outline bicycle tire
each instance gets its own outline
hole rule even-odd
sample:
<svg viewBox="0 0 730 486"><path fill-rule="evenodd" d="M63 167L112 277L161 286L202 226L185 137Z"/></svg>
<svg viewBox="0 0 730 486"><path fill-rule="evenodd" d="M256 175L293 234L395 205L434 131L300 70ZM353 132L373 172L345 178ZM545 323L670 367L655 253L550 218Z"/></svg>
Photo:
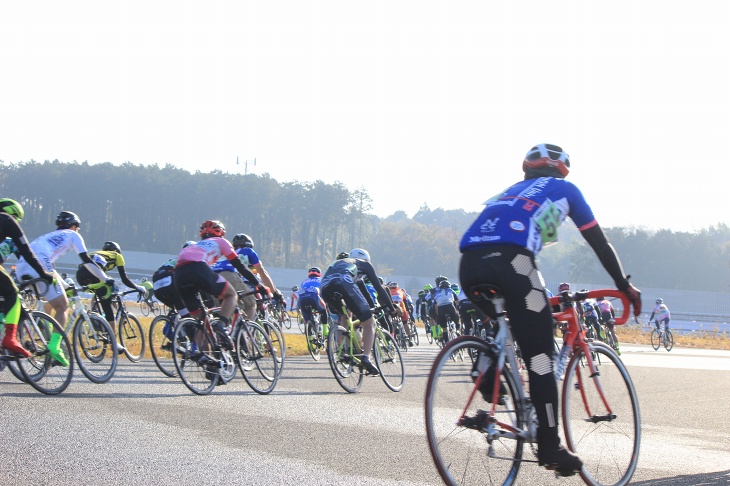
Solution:
<svg viewBox="0 0 730 486"><path fill-rule="evenodd" d="M298 314L297 316L297 320L299 329L302 334L306 334L306 329L305 322L301 314Z"/></svg>
<svg viewBox="0 0 730 486"><path fill-rule="evenodd" d="M629 482L635 471L638 459L641 439L641 421L638 400L634 386L625 366L613 349L602 343L593 343L594 352L603 357L600 364L595 363L598 373L594 376L588 376L588 371L580 368L578 364L583 354L582 350L573 355L567 367L562 392L561 409L567 448L579 455L584 464L580 474L586 484L623 486ZM598 393L601 388L613 414L611 419L603 401ZM590 410L591 416L586 415L586 410Z"/></svg>
<svg viewBox="0 0 730 486"><path fill-rule="evenodd" d="M671 330L667 329L665 331L664 341L663 344L665 349L669 352L673 349L674 342L673 337Z"/></svg>
<svg viewBox="0 0 730 486"><path fill-rule="evenodd" d="M139 307L141 312L143 316L147 317L150 315L151 311L151 307L146 300L141 300L139 303Z"/></svg>
<svg viewBox="0 0 730 486"><path fill-rule="evenodd" d="M79 368L86 378L92 382L99 384L108 382L114 374L118 363L118 356L114 333L108 322L100 315L93 313L88 313L88 319L84 318L83 314L79 315L73 325L73 353Z"/></svg>
<svg viewBox="0 0 730 486"><path fill-rule="evenodd" d="M418 328L415 322L416 321L412 322L413 333L412 337L415 345L418 346L420 345L420 340L418 330Z"/></svg>
<svg viewBox="0 0 730 486"><path fill-rule="evenodd" d="M214 344L210 336L204 329L202 323L192 318L180 319L175 328L173 337L174 361L177 374L188 389L198 395L209 395L218 382L217 364L218 360L214 353ZM212 369L215 363L216 371Z"/></svg>
<svg viewBox="0 0 730 486"><path fill-rule="evenodd" d="M425 331L426 333L426 337L427 341L429 344L433 344L434 340L431 330L431 328L432 327L428 326Z"/></svg>
<svg viewBox="0 0 730 486"><path fill-rule="evenodd" d="M66 335L56 320L49 315L39 311L28 312L22 309L18 329L18 339L31 354L30 358L20 358L17 363L25 381L41 393L49 395L56 395L62 393L69 385L73 376L74 362L71 351L72 347ZM47 344L53 331L62 334L60 347L69 362L69 366L63 366L51 357L48 351ZM37 324L37 329L30 323L31 318Z"/></svg>
<svg viewBox="0 0 730 486"><path fill-rule="evenodd" d="M661 344L661 340L660 337L659 332L656 328L652 330L651 335L651 343L652 347L655 351L658 350Z"/></svg>
<svg viewBox="0 0 730 486"><path fill-rule="evenodd" d="M363 381L363 372L355 362L353 355L355 351L350 340L350 335L348 330L341 326L334 328L330 328L327 344L327 350L328 360L332 371L335 378L341 387L349 393L354 393L358 391Z"/></svg>
<svg viewBox="0 0 730 486"><path fill-rule="evenodd" d="M408 346L408 340L405 334L405 331L402 322L399 321L396 325L396 334L397 338L395 342L400 349L407 352Z"/></svg>
<svg viewBox="0 0 730 486"><path fill-rule="evenodd" d="M159 315L154 318L150 325L148 343L153 359L160 371L165 375L169 377L173 377L177 376L177 372L174 362L172 338L165 334L165 329L169 326L169 334L174 337L174 323L170 317L166 315Z"/></svg>
<svg viewBox="0 0 730 486"><path fill-rule="evenodd" d="M124 353L131 362L139 362L145 354L146 346L145 334L141 324L137 317L130 313L122 312L119 317L117 338L119 342L124 348Z"/></svg>
<svg viewBox="0 0 730 486"><path fill-rule="evenodd" d="M315 361L319 361L321 357L321 347L318 343L318 340L321 339L318 335L316 327L314 323L310 321L307 324L307 333L306 331L307 347L310 355Z"/></svg>
<svg viewBox="0 0 730 486"><path fill-rule="evenodd" d="M382 380L389 389L394 392L398 392L402 390L405 379L405 374L404 365L401 353L392 336L385 332L376 332L373 352L376 365L379 369Z"/></svg>
<svg viewBox="0 0 730 486"><path fill-rule="evenodd" d="M275 348L271 342L266 331L259 325L254 322L247 321L246 325L248 332L242 325L238 325L235 337L237 362L244 379L252 390L260 394L268 394L275 388L280 374L278 370L279 363L275 354Z"/></svg>
<svg viewBox="0 0 730 486"><path fill-rule="evenodd" d="M284 325L288 330L292 328L292 318L288 311L283 311L284 321L283 320Z"/></svg>
<svg viewBox="0 0 730 486"><path fill-rule="evenodd" d="M449 485L484 484L513 484L519 471L523 454L524 439L518 436L513 439L496 435L489 444L485 423L483 427L462 425L462 417L473 424L486 416L485 412L492 409L492 404L486 402L475 388L476 377L472 379L473 365L469 362L452 361L451 356L460 349L468 355L489 353L484 340L471 336L463 336L446 344L437 356L431 368L427 382L425 397L425 423L428 443L432 458L443 481ZM502 405L495 405L495 419L517 428L524 429L526 421L524 412L518 408L517 386L508 370L504 369L500 377L507 390ZM496 423L496 431L508 432ZM491 447L493 454L488 454Z"/></svg>
<svg viewBox="0 0 730 486"><path fill-rule="evenodd" d="M274 321L267 320L263 320L257 324L263 328L272 344L274 348L275 353L274 355L278 362L277 370L279 375L282 373L286 356L286 344L284 335L279 327Z"/></svg>

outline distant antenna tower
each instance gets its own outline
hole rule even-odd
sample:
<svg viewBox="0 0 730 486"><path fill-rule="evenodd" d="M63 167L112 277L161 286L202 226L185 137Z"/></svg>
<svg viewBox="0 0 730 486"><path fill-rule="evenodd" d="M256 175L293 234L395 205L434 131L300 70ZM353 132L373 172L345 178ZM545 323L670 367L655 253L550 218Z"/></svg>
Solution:
<svg viewBox="0 0 730 486"><path fill-rule="evenodd" d="M244 163L244 175L246 175L248 174L248 170L249 160L246 160ZM252 163L255 168L256 164L256 158L254 158L252 162ZM236 165L240 165L239 158L237 155Z"/></svg>

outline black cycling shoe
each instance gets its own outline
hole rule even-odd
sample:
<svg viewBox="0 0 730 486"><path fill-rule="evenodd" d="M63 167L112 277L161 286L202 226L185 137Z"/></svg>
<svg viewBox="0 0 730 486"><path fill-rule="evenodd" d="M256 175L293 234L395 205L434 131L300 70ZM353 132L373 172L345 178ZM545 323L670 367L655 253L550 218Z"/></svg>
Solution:
<svg viewBox="0 0 730 486"><path fill-rule="evenodd" d="M211 327L215 330L219 343L221 347L227 350L233 350L234 346L233 341L231 337L225 329L222 322L219 320L217 320L212 323Z"/></svg>
<svg viewBox="0 0 730 486"><path fill-rule="evenodd" d="M560 446L556 449L544 449L538 446L538 461L539 465L544 467L549 470L555 470L557 475L562 476L571 476L579 472L583 466L581 459L577 455Z"/></svg>
<svg viewBox="0 0 730 486"><path fill-rule="evenodd" d="M368 375L376 376L380 374L380 373L377 367L368 359L362 359L361 364L362 362L362 366Z"/></svg>

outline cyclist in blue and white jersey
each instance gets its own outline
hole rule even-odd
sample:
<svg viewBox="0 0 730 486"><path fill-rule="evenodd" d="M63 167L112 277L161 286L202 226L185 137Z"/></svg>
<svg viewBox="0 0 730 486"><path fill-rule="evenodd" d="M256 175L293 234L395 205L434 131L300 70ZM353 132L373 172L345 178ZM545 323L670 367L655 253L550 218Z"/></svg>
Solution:
<svg viewBox="0 0 730 486"><path fill-rule="evenodd" d="M456 306L457 297L448 280L440 280L439 286L434 295L434 307L437 325L442 331L441 337L444 344L448 341L448 331L446 328L447 316L455 323L456 330L460 330L460 321Z"/></svg>
<svg viewBox="0 0 730 486"><path fill-rule="evenodd" d="M320 291L321 271L319 267L311 267L308 271L308 278L301 283L298 293L299 301L298 305L305 322L314 321L312 309L318 311L320 318L320 323L322 324L323 334L326 337L328 333L328 312Z"/></svg>
<svg viewBox="0 0 730 486"><path fill-rule="evenodd" d="M256 252L253 250L254 244L252 238L245 234L239 233L234 236L231 242L242 263L251 269L261 280L277 300L284 304L283 295L279 292ZM236 291L247 292L259 285L258 280L254 282L244 279L228 260L222 259L210 267L217 273L224 277L233 287ZM252 294L238 298L240 303L244 317L248 320L256 320L256 296Z"/></svg>
<svg viewBox="0 0 730 486"><path fill-rule="evenodd" d="M530 396L534 404L539 424L537 440L539 464L556 471L561 475L572 475L581 470L582 460L561 446L558 434L558 391L553 369L553 320L542 277L536 265L536 257L543 246L557 242L559 225L569 216L593 250L619 290L625 293L633 306L635 315L641 311L640 292L630 284L623 271L619 258L595 218L581 191L573 184L565 180L570 168L569 156L558 145L540 144L530 149L522 163L525 178L487 201L486 207L461 238L460 283L471 298L471 289L481 284L491 284L499 287L504 297L511 330L528 365ZM492 318L496 317L490 301L474 299L474 304ZM485 399L491 402L491 383L486 379L481 391ZM493 377L493 373L487 372L486 377Z"/></svg>

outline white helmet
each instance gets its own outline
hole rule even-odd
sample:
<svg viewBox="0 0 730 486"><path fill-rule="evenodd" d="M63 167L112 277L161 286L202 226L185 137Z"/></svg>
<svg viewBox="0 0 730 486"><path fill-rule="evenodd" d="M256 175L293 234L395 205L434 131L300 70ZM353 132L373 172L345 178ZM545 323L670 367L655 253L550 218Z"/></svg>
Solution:
<svg viewBox="0 0 730 486"><path fill-rule="evenodd" d="M370 257L369 253L365 250L360 248L355 248L349 252L349 257L364 260L368 262L370 262Z"/></svg>

